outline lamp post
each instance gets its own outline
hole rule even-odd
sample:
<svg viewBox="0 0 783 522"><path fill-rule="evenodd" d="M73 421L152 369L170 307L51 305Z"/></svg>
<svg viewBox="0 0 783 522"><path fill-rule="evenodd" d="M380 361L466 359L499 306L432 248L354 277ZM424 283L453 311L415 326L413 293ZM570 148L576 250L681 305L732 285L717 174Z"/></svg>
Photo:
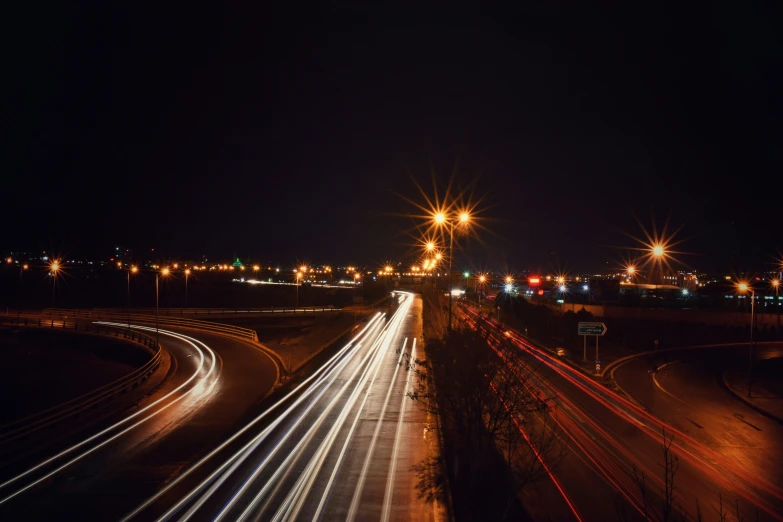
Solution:
<svg viewBox="0 0 783 522"><path fill-rule="evenodd" d="M752 372L754 340L755 316L755 293L748 283L742 282L737 285L740 292L750 292L751 298L751 320L750 339L749 354L748 377L748 389L747 396L751 398Z"/></svg>
<svg viewBox="0 0 783 522"><path fill-rule="evenodd" d="M131 274L134 274L138 272L138 268L135 266L131 266L128 271L127 278L127 310L128 326L128 330L130 330L130 284Z"/></svg>
<svg viewBox="0 0 783 522"><path fill-rule="evenodd" d="M780 281L781 280L777 279L772 280L772 285L775 290L775 304L777 312L777 328L779 334L780 326L780 310L779 293Z"/></svg>
<svg viewBox="0 0 783 522"><path fill-rule="evenodd" d="M190 273L190 269L186 269L184 270L185 278L185 307L187 310L188 298L188 281Z"/></svg>
<svg viewBox="0 0 783 522"><path fill-rule="evenodd" d="M51 274L53 278L52 303L52 308L56 307L55 306L55 302L56 282L57 278L60 268L60 264L58 260L56 260L51 263L50 267L51 271Z"/></svg>
<svg viewBox="0 0 783 522"><path fill-rule="evenodd" d="M477 283L480 283L482 288L482 295L484 288L484 284L486 280L486 276L484 275L480 275L477 280ZM479 300L478 298L479 305L479 309L481 306L481 294L479 294Z"/></svg>
<svg viewBox="0 0 783 522"><path fill-rule="evenodd" d="M448 330L452 331L453 299L452 291L453 279L453 249L454 231L457 224L463 224L467 225L470 219L468 212L462 211L457 217L458 221L449 221L444 212L438 212L434 214L433 219L437 225L446 226L449 231L449 285L448 289L449 301L449 311Z"/></svg>
<svg viewBox="0 0 783 522"><path fill-rule="evenodd" d="M296 272L296 280L295 284L296 288L296 297L295 308L298 307L298 293L300 281L302 277L302 273L300 272Z"/></svg>
<svg viewBox="0 0 783 522"><path fill-rule="evenodd" d="M166 276L170 273L169 268L163 268L160 273L156 273L156 343L159 343L159 275Z"/></svg>

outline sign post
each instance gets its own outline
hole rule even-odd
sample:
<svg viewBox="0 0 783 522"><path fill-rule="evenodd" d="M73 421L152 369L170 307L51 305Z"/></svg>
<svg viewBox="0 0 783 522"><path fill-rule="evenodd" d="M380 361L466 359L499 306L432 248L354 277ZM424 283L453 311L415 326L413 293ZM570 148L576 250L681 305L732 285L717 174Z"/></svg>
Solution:
<svg viewBox="0 0 783 522"><path fill-rule="evenodd" d="M597 373L600 367L598 361L598 348L599 350L598 338L605 335L608 330L604 322L578 322L578 335L583 336L584 348L583 360L586 361L586 337L589 335L594 335L596 339L596 363Z"/></svg>

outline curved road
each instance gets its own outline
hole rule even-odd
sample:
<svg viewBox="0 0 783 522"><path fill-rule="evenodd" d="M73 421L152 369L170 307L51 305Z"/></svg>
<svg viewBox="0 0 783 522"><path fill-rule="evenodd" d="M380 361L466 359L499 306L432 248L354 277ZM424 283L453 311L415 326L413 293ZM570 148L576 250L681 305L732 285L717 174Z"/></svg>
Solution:
<svg viewBox="0 0 783 522"><path fill-rule="evenodd" d="M736 448L714 447L660 419L656 415L566 364L491 318L479 318L476 310L465 307L470 323L490 333L492 342L504 350L516 353L520 364L532 371L532 380L538 389L554 400L555 405L550 417L564 435L569 451L566 460L554 470L551 478L556 487L539 504L552 500L540 513L558 520L596 520L611 519L616 508L624 505L627 519L643 518L644 498L635 477L640 471L645 474L648 498L657 507L659 494L664 485L662 474L662 430L675 435L670 450L678 457L679 467L675 481L675 504L692 519L696 519L696 499L705 515L718 505L718 493L723 493L724 509L732 509L737 499L745 519L754 518L758 506L759 520L783 520L783 491L780 480L762 470L747 468L748 460L737 459ZM636 387L645 382L637 373L630 377ZM556 503L555 495L563 497Z"/></svg>
<svg viewBox="0 0 783 522"><path fill-rule="evenodd" d="M97 434L98 428L87 430L78 437L59 443L59 450L72 449L47 463L45 459L58 450L48 450L47 455L26 464L30 472L20 477L21 469L5 470L0 483L0 520L116 520L173 478L184 467L229 437L246 418L257 414L261 402L272 390L278 375L277 365L271 357L259 349L243 341L207 333L161 328L161 343L171 356L172 362L169 378L155 391L130 410L112 416L102 426L112 426ZM43 461L36 470L32 465Z"/></svg>
<svg viewBox="0 0 783 522"><path fill-rule="evenodd" d="M668 424L688 434L731 460L751 476L761 476L773 483L783 484L783 426L754 410L724 388L721 375L726 368L747 366L748 346L717 347L676 351L633 359L615 368L613 374L614 380L621 389L649 411ZM757 347L756 354L757 359L781 356L783 345ZM654 365L660 367L655 375L648 372Z"/></svg>

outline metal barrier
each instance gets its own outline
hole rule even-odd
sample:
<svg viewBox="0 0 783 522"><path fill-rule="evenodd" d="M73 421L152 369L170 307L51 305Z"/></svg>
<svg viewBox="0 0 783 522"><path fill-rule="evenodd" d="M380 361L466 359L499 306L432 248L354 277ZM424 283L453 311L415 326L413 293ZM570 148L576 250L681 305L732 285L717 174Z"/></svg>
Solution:
<svg viewBox="0 0 783 522"><path fill-rule="evenodd" d="M192 316L205 315L209 316L271 314L308 314L338 312L342 309L331 306L321 307L285 307L251 308L246 309L236 308L159 308L159 316ZM127 309L119 308L92 308L93 311L104 313L122 313L127 314ZM155 315L155 308L133 308L130 313L146 315Z"/></svg>
<svg viewBox="0 0 783 522"><path fill-rule="evenodd" d="M160 364L162 356L161 346L151 337L136 331L126 332L123 337L148 347L156 347L151 359L141 367L127 375L90 392L47 409L0 426L0 446L29 435L41 429L54 425L111 399L118 394L123 393L143 382L153 374ZM45 321L26 318L6 318L0 318L0 323L31 327L72 329L74 331L101 333L108 335L113 331L116 337L120 337L121 330L95 325L83 326L79 330L79 323L75 321L68 322L51 320Z"/></svg>
<svg viewBox="0 0 783 522"><path fill-rule="evenodd" d="M105 320L123 323L127 322L148 324L154 324L156 320L154 315L137 314L111 310L89 309L56 309L46 308L42 314L44 318L73 319ZM258 338L256 331L251 329L208 321L203 321L167 316L162 316L157 319L159 325L194 329L251 340L257 342Z"/></svg>

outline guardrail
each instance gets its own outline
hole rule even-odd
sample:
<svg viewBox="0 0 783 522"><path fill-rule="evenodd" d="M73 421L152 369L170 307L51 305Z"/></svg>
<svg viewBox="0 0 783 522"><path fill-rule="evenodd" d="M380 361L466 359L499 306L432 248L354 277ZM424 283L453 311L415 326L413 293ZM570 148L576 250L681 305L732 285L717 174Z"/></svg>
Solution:
<svg viewBox="0 0 783 522"><path fill-rule="evenodd" d="M155 315L149 315L116 311L109 311L97 309L56 309L48 308L43 311L42 318L73 319L106 320L123 323L127 322L134 323L154 324L156 320ZM169 316L159 316L158 325L196 329L250 340L257 342L258 338L256 331L251 329L208 321L202 321Z"/></svg>
<svg viewBox="0 0 783 522"><path fill-rule="evenodd" d="M161 346L151 337L136 331L122 332L125 338L148 347L155 348L151 359L141 367L127 375L90 392L52 407L0 426L0 446L29 435L44 428L52 426L108 401L147 380L160 365L162 354ZM113 331L116 337L120 337L121 330L98 325L83 325L80 329L78 321L35 320L30 318L14 318L4 317L0 319L0 324L11 324L19 326L70 329L74 331L109 335Z"/></svg>
<svg viewBox="0 0 783 522"><path fill-rule="evenodd" d="M214 315L219 316L223 315L244 314L307 314L337 312L341 311L341 308L336 308L332 305L323 307L279 307L255 308L159 308L159 316L190 316L205 315L209 316ZM129 310L122 308L93 308L92 310L97 312L120 313L127 314ZM155 309L153 308L133 308L130 313L155 315Z"/></svg>

